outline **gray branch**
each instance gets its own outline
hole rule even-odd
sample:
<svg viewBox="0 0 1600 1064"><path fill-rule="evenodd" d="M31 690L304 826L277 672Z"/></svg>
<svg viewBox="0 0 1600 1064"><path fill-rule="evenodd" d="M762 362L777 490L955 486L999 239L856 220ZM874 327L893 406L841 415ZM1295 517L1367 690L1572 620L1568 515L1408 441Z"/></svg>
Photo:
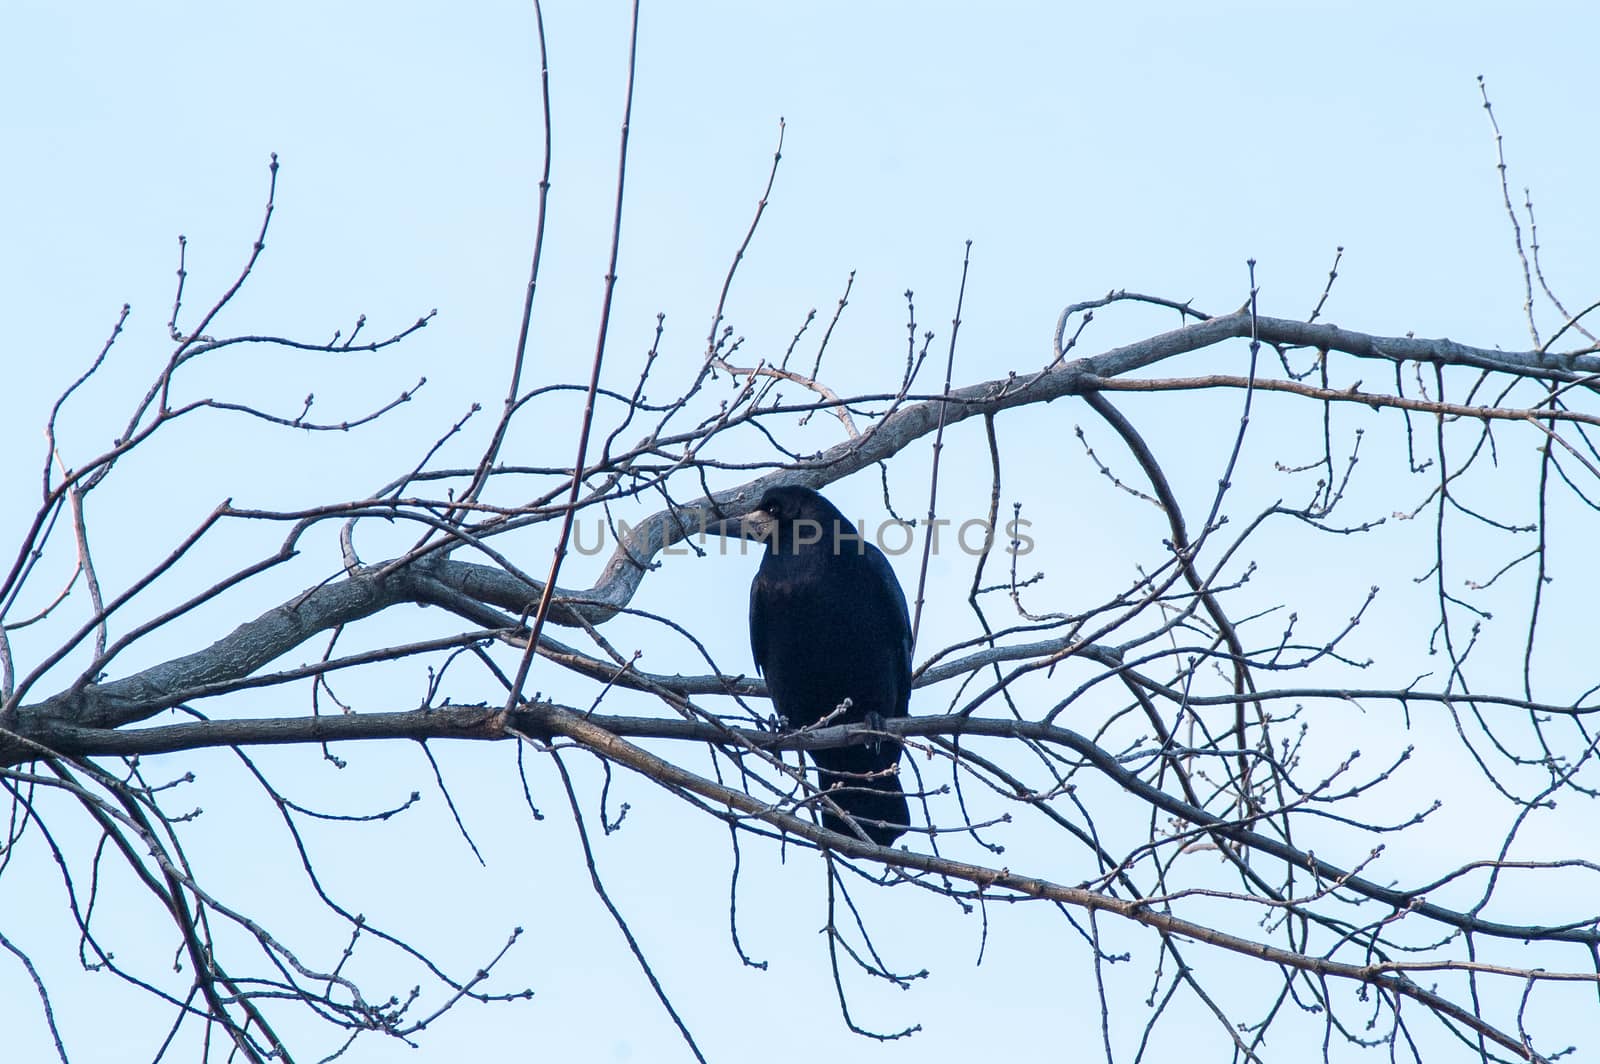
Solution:
<svg viewBox="0 0 1600 1064"><path fill-rule="evenodd" d="M187 693L244 678L322 632L366 618L399 603L437 604L490 629L515 625L542 592L540 584L488 565L428 557L408 564L379 565L311 589L241 626L208 647L114 681L73 687L20 711L14 725L21 735L43 734L58 724L106 730L134 723L181 702ZM942 404L946 426L971 418L1096 390L1103 379L1118 377L1173 357L1251 334L1252 317L1242 310L1024 375L1015 374L952 391L946 399L906 404L857 437L843 441L796 468L782 470L676 508L658 511L628 530L591 588L558 591L549 620L565 626L601 625L625 608L661 554L727 517L746 514L768 486L793 483L819 488L893 455L937 428ZM1254 329L1264 342L1338 350L1359 357L1471 367L1567 381L1600 372L1600 354L1499 351L1470 347L1449 340L1370 336L1329 325L1257 317ZM722 678L662 679L664 686L688 692L729 690ZM972 666L958 661L932 670L928 683ZM16 757L17 742L0 736L0 760ZM746 679L738 693L760 694L760 685ZM990 661L1014 656L1009 651L989 654ZM557 644L546 652L557 659L564 649Z"/></svg>

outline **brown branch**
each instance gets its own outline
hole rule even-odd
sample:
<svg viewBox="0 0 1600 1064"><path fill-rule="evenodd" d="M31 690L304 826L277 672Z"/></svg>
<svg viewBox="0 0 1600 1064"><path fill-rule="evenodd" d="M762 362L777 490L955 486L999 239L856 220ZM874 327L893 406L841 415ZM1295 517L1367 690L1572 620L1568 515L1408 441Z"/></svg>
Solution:
<svg viewBox="0 0 1600 1064"><path fill-rule="evenodd" d="M1377 409L1392 408L1456 418L1498 421L1572 422L1600 426L1600 416L1571 410L1546 407L1515 408L1469 405L1362 391L1359 383L1343 389L1324 388L1293 381L1257 378L1253 380L1233 375L1209 374L1204 376L1180 378L1134 378L1102 379L1093 383L1101 390L1128 392L1187 392L1215 388L1246 389L1285 393L1326 402L1349 402Z"/></svg>
<svg viewBox="0 0 1600 1064"><path fill-rule="evenodd" d="M1210 813L1143 780L1095 742L1067 728L1028 721L977 718L960 714L890 719L875 731L856 724L780 734L683 719L582 715L621 743L624 737L716 743L731 741L770 751L832 748L860 742L862 736L887 734L902 737L973 735L1051 743L1073 751L1127 792L1170 815L1327 880L1335 880L1350 891L1410 913L1479 934L1516 940L1539 939L1600 947L1600 930L1584 923L1551 926L1503 924L1460 913L1424 900L1422 891L1399 890L1371 882L1315 855ZM78 756L130 756L218 746L269 745L363 740L448 738L492 741L508 737L508 726L519 733L544 739L564 734L563 723L578 712L552 703L539 703L508 713L485 706L458 706L402 712L309 717L226 720L113 731L54 724L28 740L31 760L43 753ZM758 802L744 811L763 814L776 807Z"/></svg>
<svg viewBox="0 0 1600 1064"><path fill-rule="evenodd" d="M1529 1062L1545 1061L1520 1039L1502 1031L1448 999L1405 978L1372 965L1354 965L1299 953L1243 938L1148 908L1142 899L1125 900L1016 873L886 847L832 832L760 803L743 792L717 784L664 761L608 731L593 720L562 709L545 715L551 730L641 774L669 791L681 788L745 813L758 815L784 831L842 855L877 860L893 867L928 872L973 884L986 892L1001 887L1023 897L1047 899L1095 912L1110 912L1164 933L1195 939L1239 954L1324 977L1342 978L1370 985L1395 996L1413 999L1438 1015L1446 1016Z"/></svg>
<svg viewBox="0 0 1600 1064"><path fill-rule="evenodd" d="M629 42L625 98L620 138L609 259L604 281L604 292L577 448L560 534L545 583L541 590L532 621L529 645L521 661L508 698L508 709L519 699L542 629L547 620L562 564L566 556L581 487L588 445L593 427L595 404L606 347L617 276L616 272L621 239L629 137L637 64L639 8L634 0Z"/></svg>

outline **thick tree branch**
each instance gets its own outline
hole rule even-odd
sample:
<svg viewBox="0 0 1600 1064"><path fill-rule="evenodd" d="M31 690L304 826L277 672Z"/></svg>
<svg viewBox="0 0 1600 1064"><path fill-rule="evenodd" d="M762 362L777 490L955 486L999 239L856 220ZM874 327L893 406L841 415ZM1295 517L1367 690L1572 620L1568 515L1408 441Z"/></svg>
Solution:
<svg viewBox="0 0 1600 1064"><path fill-rule="evenodd" d="M732 740L751 748L788 751L833 748L859 742L862 735L889 734L905 737L983 736L1048 743L1073 751L1130 794L1175 817L1308 872L1321 881L1338 883L1341 888L1392 907L1397 914L1414 914L1474 933L1516 940L1536 938L1600 948L1600 932L1592 921L1561 925L1509 925L1450 910L1427 901L1421 894L1385 887L1234 820L1218 817L1147 782L1122 764L1139 753L1116 756L1072 729L1032 721L991 719L960 715L910 717L883 721L880 730L851 725L780 734L681 719L584 714L589 724L622 742L623 738L721 743ZM406 712L197 722L138 729L105 730L56 725L33 741L53 754L72 756L143 755L217 746L267 745L387 739L453 739L498 740L517 734L547 740L562 735L575 710L544 702L507 713L484 706L455 706Z"/></svg>

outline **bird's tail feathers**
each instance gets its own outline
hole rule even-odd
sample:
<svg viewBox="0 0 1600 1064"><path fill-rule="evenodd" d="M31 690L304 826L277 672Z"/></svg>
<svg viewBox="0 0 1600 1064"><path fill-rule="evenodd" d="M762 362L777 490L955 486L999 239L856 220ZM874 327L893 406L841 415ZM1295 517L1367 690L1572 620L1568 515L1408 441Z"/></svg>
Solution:
<svg viewBox="0 0 1600 1064"><path fill-rule="evenodd" d="M824 771L821 780L830 800L856 821L862 833L879 845L889 846L908 829L910 818L908 805L897 776L890 774L863 776L844 776ZM823 826L829 829L852 838L858 837L849 824L823 805Z"/></svg>

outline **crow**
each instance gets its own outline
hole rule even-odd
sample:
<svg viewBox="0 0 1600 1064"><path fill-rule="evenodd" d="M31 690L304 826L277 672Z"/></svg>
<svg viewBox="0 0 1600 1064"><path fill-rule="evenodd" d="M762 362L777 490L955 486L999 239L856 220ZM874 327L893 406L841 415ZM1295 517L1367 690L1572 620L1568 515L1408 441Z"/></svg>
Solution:
<svg viewBox="0 0 1600 1064"><path fill-rule="evenodd" d="M807 487L785 486L768 489L740 531L765 541L765 553L751 586L749 620L751 647L758 670L764 674L777 714L790 727L862 723L872 726L908 714L912 660L911 625L905 596L888 561L827 499ZM858 745L808 751L819 772L819 786L870 840L887 847L909 827L908 805L895 771L901 752L901 742L883 737ZM857 832L824 804L822 820L826 828L855 838Z"/></svg>

